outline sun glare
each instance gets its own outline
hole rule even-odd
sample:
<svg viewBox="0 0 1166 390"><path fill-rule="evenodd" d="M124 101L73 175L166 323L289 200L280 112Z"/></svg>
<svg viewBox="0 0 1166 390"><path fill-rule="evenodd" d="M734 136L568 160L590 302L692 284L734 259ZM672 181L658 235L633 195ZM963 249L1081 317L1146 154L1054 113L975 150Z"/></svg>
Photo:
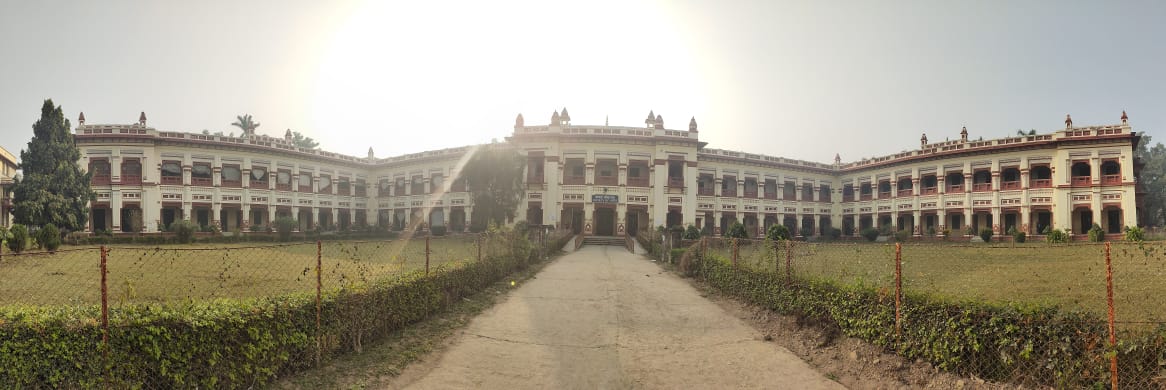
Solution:
<svg viewBox="0 0 1166 390"><path fill-rule="evenodd" d="M612 115L613 124L634 125L649 108L670 107L678 115L698 115L703 109L704 95L690 49L660 4L633 2L588 3L586 7L536 2L473 2L451 5L428 2L394 3L369 2L361 6L335 31L321 63L315 87L312 122L323 134L346 134L334 141L337 151L361 154L369 145L396 148L377 136L425 130L426 134L397 149L377 151L378 156L479 142L503 136L517 111L538 116L564 105L580 105L577 123L602 123L605 115ZM643 94L619 94L610 91L626 90L629 85L642 89Z"/></svg>

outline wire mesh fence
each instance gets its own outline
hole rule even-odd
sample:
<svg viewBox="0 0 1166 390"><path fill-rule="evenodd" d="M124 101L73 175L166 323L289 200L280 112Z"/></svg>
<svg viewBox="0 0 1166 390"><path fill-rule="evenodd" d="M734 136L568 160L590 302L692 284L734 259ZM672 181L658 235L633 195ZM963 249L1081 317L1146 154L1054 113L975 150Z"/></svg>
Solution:
<svg viewBox="0 0 1166 390"><path fill-rule="evenodd" d="M981 244L931 242L885 243L773 241L706 237L698 241L677 241L676 247L695 249L694 258L730 265L733 269L763 276L752 284L776 280L786 288L774 290L791 300L809 301L806 285L828 283L835 294L867 306L856 310L849 301L826 301L825 313L851 323L845 325L856 335L868 337L901 354L930 360L940 367L1001 382L1040 387L1110 386L1120 380L1124 388L1166 388L1166 295L1166 242L1117 243L1027 244L1003 243ZM865 314L866 318L849 318L847 310ZM741 283L739 276L730 283Z"/></svg>

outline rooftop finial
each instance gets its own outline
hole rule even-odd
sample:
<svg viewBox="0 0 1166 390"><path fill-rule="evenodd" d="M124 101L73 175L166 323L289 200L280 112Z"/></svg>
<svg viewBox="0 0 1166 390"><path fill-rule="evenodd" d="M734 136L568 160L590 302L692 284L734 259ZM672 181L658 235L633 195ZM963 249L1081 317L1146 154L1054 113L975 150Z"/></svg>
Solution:
<svg viewBox="0 0 1166 390"><path fill-rule="evenodd" d="M961 131L960 133L962 142L967 142L968 138L968 132L966 128L966 126L964 126Z"/></svg>
<svg viewBox="0 0 1166 390"><path fill-rule="evenodd" d="M294 137L292 132L290 129L286 129L288 130L285 133L285 140L292 141Z"/></svg>
<svg viewBox="0 0 1166 390"><path fill-rule="evenodd" d="M558 111L556 110L553 114L551 120L551 125L554 126L558 126L560 121L560 116Z"/></svg>
<svg viewBox="0 0 1166 390"><path fill-rule="evenodd" d="M567 108L564 107L560 115L560 121L565 123L563 124L566 124L570 121L570 117L568 113Z"/></svg>
<svg viewBox="0 0 1166 390"><path fill-rule="evenodd" d="M373 160L375 159L374 152L372 147L370 147L368 151L368 158L369 160Z"/></svg>
<svg viewBox="0 0 1166 390"><path fill-rule="evenodd" d="M834 159L835 163L836 164L840 164L841 162L840 154L836 153L836 155Z"/></svg>
<svg viewBox="0 0 1166 390"><path fill-rule="evenodd" d="M663 120L661 115L657 115L655 119L655 126L658 128L664 128Z"/></svg>
<svg viewBox="0 0 1166 390"><path fill-rule="evenodd" d="M928 142L928 139L925 132L924 134L923 132L921 139L921 148L927 147L926 146Z"/></svg>
<svg viewBox="0 0 1166 390"><path fill-rule="evenodd" d="M1065 120L1066 128L1072 128L1072 120L1070 115L1068 113Z"/></svg>
<svg viewBox="0 0 1166 390"><path fill-rule="evenodd" d="M79 116L78 121L80 125L84 125L85 123L85 117L83 112L81 112ZM1124 117L1124 111L1123 113L1123 119Z"/></svg>
<svg viewBox="0 0 1166 390"><path fill-rule="evenodd" d="M523 116L520 112L516 117L515 124L515 129L524 127L524 120Z"/></svg>
<svg viewBox="0 0 1166 390"><path fill-rule="evenodd" d="M654 127L655 118L655 114L654 111L650 110L650 111L646 120L645 119L645 123L649 129Z"/></svg>
<svg viewBox="0 0 1166 390"><path fill-rule="evenodd" d="M1128 117L1124 109L1122 112L1121 118L1120 118L1123 124L1127 123L1128 121ZM82 117L82 124L83 122L83 115Z"/></svg>
<svg viewBox="0 0 1166 390"><path fill-rule="evenodd" d="M692 132L698 132L698 128L697 123L695 120L695 116L690 119L689 127L689 131Z"/></svg>
<svg viewBox="0 0 1166 390"><path fill-rule="evenodd" d="M141 112L139 119L139 125L144 126L146 125L147 118L144 112L145 111Z"/></svg>

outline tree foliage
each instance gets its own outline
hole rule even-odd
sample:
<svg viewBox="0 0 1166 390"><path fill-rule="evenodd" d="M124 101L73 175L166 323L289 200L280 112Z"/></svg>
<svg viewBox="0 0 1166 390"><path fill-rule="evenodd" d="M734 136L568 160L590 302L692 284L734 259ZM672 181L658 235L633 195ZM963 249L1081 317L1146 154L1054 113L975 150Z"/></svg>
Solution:
<svg viewBox="0 0 1166 390"><path fill-rule="evenodd" d="M260 122L255 122L250 114L246 114L237 116L237 121L230 124L233 126L239 127L243 132L243 137L253 135L256 128L260 126Z"/></svg>
<svg viewBox="0 0 1166 390"><path fill-rule="evenodd" d="M524 158L513 150L493 145L488 145L477 148L460 172L459 181L464 179L473 200L472 223L478 226L487 226L491 224L505 225L508 219L513 218L525 191L523 180Z"/></svg>
<svg viewBox="0 0 1166 390"><path fill-rule="evenodd" d="M1161 142L1150 146L1151 136L1143 134L1138 146L1135 150L1135 157L1145 164L1141 170L1137 179L1138 185L1142 187L1146 192L1142 210L1138 215L1138 224L1142 226L1161 226L1166 223L1166 171L1166 147Z"/></svg>
<svg viewBox="0 0 1166 390"><path fill-rule="evenodd" d="M310 149L314 149L319 146L319 143L312 138L311 137L307 137L296 131L292 131L292 141L294 145L298 147Z"/></svg>
<svg viewBox="0 0 1166 390"><path fill-rule="evenodd" d="M724 234L724 237L729 238L748 238L748 234L744 225L739 222L733 222L728 228Z"/></svg>
<svg viewBox="0 0 1166 390"><path fill-rule="evenodd" d="M33 226L41 226L52 224L66 231L77 231L84 230L89 209L87 203L95 199L95 194L89 187L91 173L83 172L78 165L81 155L70 131L70 122L65 119L61 108L48 99L44 102L40 118L33 126L34 135L28 144L28 149L21 151L21 168L24 176L16 181L13 187L14 206L13 213L15 223Z"/></svg>

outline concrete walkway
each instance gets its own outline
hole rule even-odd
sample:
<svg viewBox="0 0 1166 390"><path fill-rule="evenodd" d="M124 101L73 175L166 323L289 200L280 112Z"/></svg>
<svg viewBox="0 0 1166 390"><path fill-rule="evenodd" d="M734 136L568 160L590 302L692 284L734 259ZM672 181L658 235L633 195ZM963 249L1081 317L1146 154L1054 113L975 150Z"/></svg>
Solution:
<svg viewBox="0 0 1166 390"><path fill-rule="evenodd" d="M790 352L763 339L758 332L702 296L692 286L639 255L633 255L621 247L588 246L560 258L508 296L505 300L473 320L444 353L411 366L389 386L392 388L445 389L458 388L509 389L604 389L649 388L654 389L737 388L842 389L841 385L824 377Z"/></svg>

